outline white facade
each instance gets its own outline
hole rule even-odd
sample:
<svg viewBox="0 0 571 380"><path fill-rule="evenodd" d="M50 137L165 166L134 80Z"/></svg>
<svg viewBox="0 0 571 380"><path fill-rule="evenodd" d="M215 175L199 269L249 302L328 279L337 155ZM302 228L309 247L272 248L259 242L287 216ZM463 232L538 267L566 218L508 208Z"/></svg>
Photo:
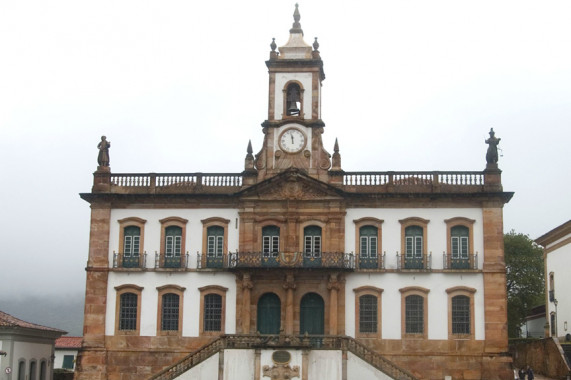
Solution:
<svg viewBox="0 0 571 380"><path fill-rule="evenodd" d="M546 316L547 320L550 325L550 335L556 337L561 341L571 341L571 297L568 290L571 289L571 276L569 276L569 268L571 268L571 221L569 221L538 238L536 242L544 247L545 272L546 284Z"/></svg>

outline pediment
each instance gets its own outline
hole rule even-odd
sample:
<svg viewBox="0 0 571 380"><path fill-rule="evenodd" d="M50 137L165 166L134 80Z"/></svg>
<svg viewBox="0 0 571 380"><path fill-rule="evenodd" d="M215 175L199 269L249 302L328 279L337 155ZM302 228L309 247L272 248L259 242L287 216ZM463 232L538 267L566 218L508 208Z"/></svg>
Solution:
<svg viewBox="0 0 571 380"><path fill-rule="evenodd" d="M333 199L343 199L343 191L317 179L311 177L301 170L297 169L290 169L275 176L243 190L238 194L242 199L249 198L272 200L310 200Z"/></svg>

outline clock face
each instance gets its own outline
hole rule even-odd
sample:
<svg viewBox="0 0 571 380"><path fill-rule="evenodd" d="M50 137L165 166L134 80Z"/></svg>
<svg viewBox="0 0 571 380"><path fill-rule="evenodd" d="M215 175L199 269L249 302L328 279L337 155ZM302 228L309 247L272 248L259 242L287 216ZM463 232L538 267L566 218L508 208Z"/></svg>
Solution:
<svg viewBox="0 0 571 380"><path fill-rule="evenodd" d="M288 153L295 153L301 151L305 147L306 143L306 137L304 133L299 130L295 128L291 128L284 131L279 138L279 142L281 149Z"/></svg>

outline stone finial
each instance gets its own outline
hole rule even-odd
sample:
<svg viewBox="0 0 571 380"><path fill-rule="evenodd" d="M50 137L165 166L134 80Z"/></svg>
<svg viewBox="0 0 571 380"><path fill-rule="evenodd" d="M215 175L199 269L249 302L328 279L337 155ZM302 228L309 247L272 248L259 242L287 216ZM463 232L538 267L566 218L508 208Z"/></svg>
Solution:
<svg viewBox="0 0 571 380"><path fill-rule="evenodd" d="M334 146L334 152L332 156L332 165L331 170L334 171L341 171L341 157L339 151L339 147L337 138L336 138Z"/></svg>
<svg viewBox="0 0 571 380"><path fill-rule="evenodd" d="M487 167L493 166L497 167L498 157L498 151L497 147L501 139L495 137L495 133L492 127L489 133L490 137L484 141L489 145L487 150L486 157Z"/></svg>
<svg viewBox="0 0 571 380"><path fill-rule="evenodd" d="M295 6L295 10L293 15L294 19L294 22L291 29L290 28L290 33L301 33L303 36L303 32L301 28L301 24L299 23L300 17L299 8L298 10L298 5L296 2Z"/></svg>
<svg viewBox="0 0 571 380"><path fill-rule="evenodd" d="M313 44L313 47L315 52L319 52L319 46L318 39L316 36Z"/></svg>
<svg viewBox="0 0 571 380"><path fill-rule="evenodd" d="M248 145L247 150L247 154L245 158L245 170L248 171L255 171L254 164L254 160L253 151L250 139Z"/></svg>
<svg viewBox="0 0 571 380"><path fill-rule="evenodd" d="M270 46L272 50L272 52L276 52L275 51L277 47L277 44L275 42L275 38L272 38L272 42L271 42Z"/></svg>
<svg viewBox="0 0 571 380"><path fill-rule="evenodd" d="M108 168L110 163L109 153L109 149L111 145L110 143L111 142L106 140L106 136L102 136L100 141L97 146L99 150L98 157L97 162L98 160L99 169L106 168Z"/></svg>

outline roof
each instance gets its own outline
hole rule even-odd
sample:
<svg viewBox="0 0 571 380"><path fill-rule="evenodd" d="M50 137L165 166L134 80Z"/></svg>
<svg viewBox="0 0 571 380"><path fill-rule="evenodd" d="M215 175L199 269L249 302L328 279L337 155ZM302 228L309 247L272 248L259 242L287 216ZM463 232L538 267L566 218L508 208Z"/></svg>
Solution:
<svg viewBox="0 0 571 380"><path fill-rule="evenodd" d="M56 338L55 344L55 348L58 349L77 349L81 348L82 341L83 337L64 336L57 339Z"/></svg>
<svg viewBox="0 0 571 380"><path fill-rule="evenodd" d="M52 332L67 333L66 331L58 329L40 325L29 322L24 321L4 312L0 311L0 329L15 328L21 328L37 330L42 331Z"/></svg>
<svg viewBox="0 0 571 380"><path fill-rule="evenodd" d="M562 238L571 233L571 220L570 220L555 228L536 239L535 242L540 245L544 247Z"/></svg>

